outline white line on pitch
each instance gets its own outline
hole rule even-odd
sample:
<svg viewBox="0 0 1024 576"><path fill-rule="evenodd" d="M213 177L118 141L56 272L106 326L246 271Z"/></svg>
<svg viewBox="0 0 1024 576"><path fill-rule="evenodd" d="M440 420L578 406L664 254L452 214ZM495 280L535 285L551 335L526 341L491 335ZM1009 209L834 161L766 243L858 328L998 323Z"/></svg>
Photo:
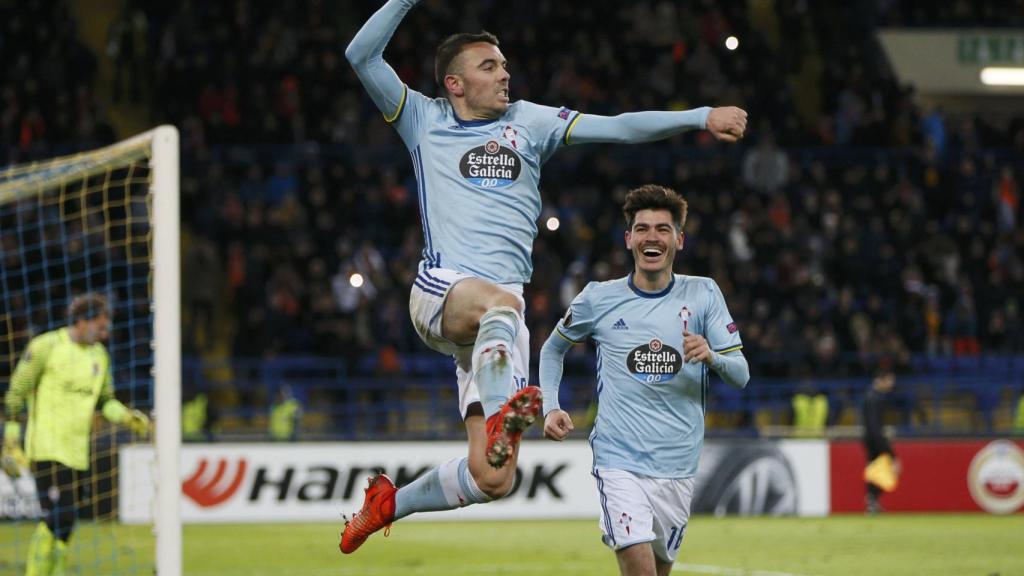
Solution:
<svg viewBox="0 0 1024 576"><path fill-rule="evenodd" d="M721 576L803 576L801 575L785 572L781 572L757 570L749 570L709 565L691 564L683 563L674 565L673 571L688 572Z"/></svg>
<svg viewBox="0 0 1024 576"><path fill-rule="evenodd" d="M398 571L409 576L479 576L482 572L509 574L544 574L553 573L576 574L590 574L596 568L594 563L564 563L518 562L513 563L459 566L439 566L371 567L365 566L348 568L340 564L336 567L312 569L303 571L304 576L342 576L346 575L371 576L392 576ZM247 570L237 572L209 571L188 572L196 576L271 576L280 573L275 571Z"/></svg>

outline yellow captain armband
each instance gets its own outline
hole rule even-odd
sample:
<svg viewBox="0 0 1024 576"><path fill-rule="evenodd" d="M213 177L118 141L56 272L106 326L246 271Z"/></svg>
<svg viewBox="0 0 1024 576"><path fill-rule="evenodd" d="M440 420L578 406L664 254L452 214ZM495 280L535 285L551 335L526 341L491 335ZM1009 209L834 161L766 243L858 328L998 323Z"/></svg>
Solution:
<svg viewBox="0 0 1024 576"><path fill-rule="evenodd" d="M555 328L555 332L563 339L572 344L579 344L580 342L575 341L570 338L563 333L562 332L562 331L557 328Z"/></svg>
<svg viewBox="0 0 1024 576"><path fill-rule="evenodd" d="M570 123L566 130L563 140L563 144L568 145L570 140L571 134L575 126L579 120L583 115L582 113L577 113L577 114Z"/></svg>
<svg viewBox="0 0 1024 576"><path fill-rule="evenodd" d="M403 86L403 94L398 106L393 115L389 116L387 114L383 114L385 121L390 124L396 121L401 115L404 109L405 104L407 99L408 86Z"/></svg>

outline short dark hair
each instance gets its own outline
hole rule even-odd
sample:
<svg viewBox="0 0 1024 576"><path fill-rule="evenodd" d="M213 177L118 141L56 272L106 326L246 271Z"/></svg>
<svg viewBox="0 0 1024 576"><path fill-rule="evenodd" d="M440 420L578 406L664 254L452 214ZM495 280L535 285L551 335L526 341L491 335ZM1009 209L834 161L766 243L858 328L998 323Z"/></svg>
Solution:
<svg viewBox="0 0 1024 576"><path fill-rule="evenodd" d="M647 184L632 190L627 194L623 208L623 214L627 223L627 229L631 229L637 212L647 209L656 210L666 210L670 212L678 231L682 231L687 217L688 204L679 194L670 188L652 184Z"/></svg>
<svg viewBox="0 0 1024 576"><path fill-rule="evenodd" d="M105 315L109 316L109 306L106 297L99 293L91 292L74 297L68 307L68 316L71 324L75 324L80 320L90 320Z"/></svg>
<svg viewBox="0 0 1024 576"><path fill-rule="evenodd" d="M457 33L446 38L438 47L435 59L435 79L439 87L445 91L444 79L448 74L451 63L466 45L479 42L485 42L499 47L499 39L493 34L483 30L476 33Z"/></svg>

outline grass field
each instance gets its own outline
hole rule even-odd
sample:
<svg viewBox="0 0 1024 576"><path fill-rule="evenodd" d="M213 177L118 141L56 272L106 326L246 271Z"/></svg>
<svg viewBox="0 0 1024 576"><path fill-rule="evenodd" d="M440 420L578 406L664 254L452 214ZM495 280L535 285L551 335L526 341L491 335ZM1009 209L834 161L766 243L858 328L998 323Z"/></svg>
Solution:
<svg viewBox="0 0 1024 576"><path fill-rule="evenodd" d="M376 534L356 554L343 557L337 550L338 525L320 524L196 525L185 528L185 573L194 576L277 576L281 575L444 576L510 575L617 576L613 554L599 542L596 521L546 521L542 522L396 523L388 539ZM885 515L877 517L842 516L820 519L778 518L693 518L673 574L712 574L731 576L919 575L994 576L1024 575L1024 516L996 517L980 515ZM99 526L83 526L74 539L73 574L131 574L152 545L147 529L118 527L116 533ZM20 574L31 526L0 525L0 574ZM104 546L117 551L118 565L104 559ZM92 533L101 533L100 544L87 545Z"/></svg>

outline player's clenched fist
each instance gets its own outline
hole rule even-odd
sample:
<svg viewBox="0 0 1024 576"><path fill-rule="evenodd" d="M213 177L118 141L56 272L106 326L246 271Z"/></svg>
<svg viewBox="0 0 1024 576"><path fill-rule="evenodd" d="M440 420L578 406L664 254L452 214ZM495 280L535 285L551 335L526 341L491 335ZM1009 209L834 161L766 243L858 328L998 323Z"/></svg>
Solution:
<svg viewBox="0 0 1024 576"><path fill-rule="evenodd" d="M727 142L735 142L744 137L747 124L747 113L739 107L723 107L713 108L708 115L706 123L706 128L719 140Z"/></svg>
<svg viewBox="0 0 1024 576"><path fill-rule="evenodd" d="M545 419L544 430L545 437L553 440L560 441L564 440L574 428L571 418L568 413L562 410L557 409L549 412Z"/></svg>
<svg viewBox="0 0 1024 576"><path fill-rule="evenodd" d="M692 334L688 332L684 332L684 361L691 363L703 362L710 365L713 358L712 352L705 338L698 334Z"/></svg>

